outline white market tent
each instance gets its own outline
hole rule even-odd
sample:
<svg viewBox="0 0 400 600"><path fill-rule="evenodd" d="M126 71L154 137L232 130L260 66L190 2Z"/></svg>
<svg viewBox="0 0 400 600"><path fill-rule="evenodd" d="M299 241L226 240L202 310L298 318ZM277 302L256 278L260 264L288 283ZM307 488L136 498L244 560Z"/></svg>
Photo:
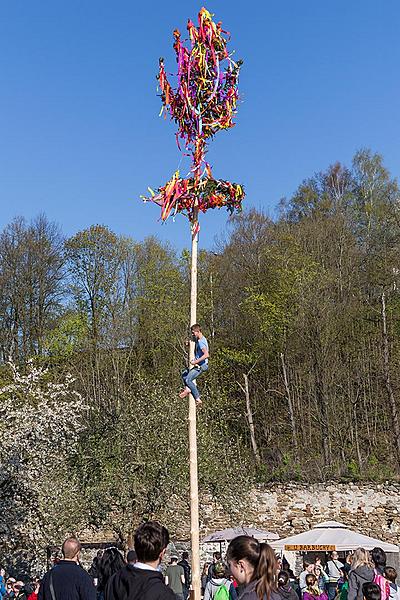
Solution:
<svg viewBox="0 0 400 600"><path fill-rule="evenodd" d="M335 550L339 551L354 550L360 546L368 550L378 547L382 548L386 553L399 553L399 546L382 541L356 532L349 529L347 525L334 521L326 521L315 526L314 528L296 535L270 542L270 544L275 550L288 551L310 552L321 551L323 552Z"/></svg>
<svg viewBox="0 0 400 600"><path fill-rule="evenodd" d="M214 532L210 534L202 539L202 543L213 543L218 542L229 541L239 536L246 535L255 538L259 540L276 540L280 537L275 533L254 528L242 527L237 527L235 528L230 528Z"/></svg>

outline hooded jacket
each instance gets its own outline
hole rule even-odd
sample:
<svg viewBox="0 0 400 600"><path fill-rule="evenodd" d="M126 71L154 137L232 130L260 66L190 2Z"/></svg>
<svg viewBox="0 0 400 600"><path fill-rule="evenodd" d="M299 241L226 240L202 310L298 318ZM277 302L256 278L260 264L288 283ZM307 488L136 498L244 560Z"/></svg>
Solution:
<svg viewBox="0 0 400 600"><path fill-rule="evenodd" d="M349 583L348 596L348 600L363 600L363 596L362 587L364 583L368 582L372 582L374 578L374 570L366 565L361 565L355 569L350 571L348 579Z"/></svg>
<svg viewBox="0 0 400 600"><path fill-rule="evenodd" d="M163 576L159 571L140 569L128 564L123 569L112 576L107 585L105 592L105 600L176 600L176 596L170 588L166 586L163 580Z"/></svg>

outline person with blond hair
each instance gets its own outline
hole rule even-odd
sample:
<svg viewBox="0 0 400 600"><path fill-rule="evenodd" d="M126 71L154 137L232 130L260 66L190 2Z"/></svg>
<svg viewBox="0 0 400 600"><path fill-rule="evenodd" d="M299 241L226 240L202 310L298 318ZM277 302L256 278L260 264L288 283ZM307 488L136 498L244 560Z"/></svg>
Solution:
<svg viewBox="0 0 400 600"><path fill-rule="evenodd" d="M349 583L348 592L348 600L363 600L363 584L366 583L372 582L374 578L374 571L373 566L369 552L363 548L357 548L354 553L352 558L351 569L348 578Z"/></svg>

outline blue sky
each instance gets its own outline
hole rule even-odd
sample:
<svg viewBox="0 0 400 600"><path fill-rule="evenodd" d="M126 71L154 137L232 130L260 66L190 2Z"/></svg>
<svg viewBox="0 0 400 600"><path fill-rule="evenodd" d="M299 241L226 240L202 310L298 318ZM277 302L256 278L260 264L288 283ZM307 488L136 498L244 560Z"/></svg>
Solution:
<svg viewBox="0 0 400 600"><path fill-rule="evenodd" d="M182 217L161 226L157 207L140 203L139 195L166 182L179 164L180 155L175 143L173 124L158 118L160 103L155 90L159 56L164 56L168 72L175 69L171 30L177 27L184 31L188 16L194 21L201 4L190 0L139 2L124 0L63 0L18 1L0 1L0 228L18 214L29 219L41 212L59 223L67 236L94 223L105 224L118 233L128 234L139 240L154 234L180 248L189 243L187 223ZM205 5L232 35L230 46L244 61L240 82L241 100L235 129L219 134L210 146L209 157L215 176L244 183L247 193L246 206L260 208L273 215L280 198L291 195L302 180L337 160L348 163L356 150L365 146L383 154L387 166L397 178L400 168L400 41L400 2L396 0L251 0L247 2L214 0ZM227 213L214 211L202 219L201 246L211 247L215 238L226 235Z"/></svg>

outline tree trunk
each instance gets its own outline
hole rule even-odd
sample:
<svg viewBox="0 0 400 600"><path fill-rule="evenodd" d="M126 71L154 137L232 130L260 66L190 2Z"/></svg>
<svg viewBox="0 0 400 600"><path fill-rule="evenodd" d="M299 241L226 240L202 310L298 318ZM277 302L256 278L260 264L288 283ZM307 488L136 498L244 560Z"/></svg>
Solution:
<svg viewBox="0 0 400 600"><path fill-rule="evenodd" d="M201 596L200 575L199 521L198 475L197 456L197 437L196 414L196 403L191 393L189 396L189 452L190 474L190 499L191 533L192 569L192 585L194 593L194 600L200 600ZM197 317L197 267L198 245L198 233L192 233L196 231L198 223L198 214L195 214L192 224L191 273L190 321L190 326L196 323ZM189 350L189 361L194 360L195 344L191 339Z"/></svg>
<svg viewBox="0 0 400 600"><path fill-rule="evenodd" d="M244 388L240 385L245 395L246 401L246 416L248 421L250 433L251 443L254 455L257 465L261 465L261 459L255 435L255 431L253 417L250 400L248 380L248 374L243 374L245 385L244 383Z"/></svg>
<svg viewBox="0 0 400 600"><path fill-rule="evenodd" d="M383 350L385 386L388 395L391 412L391 424L398 465L400 467L400 430L397 406L391 382L390 371L390 364L389 343L387 330L386 307L385 293L383 292L381 297L382 315Z"/></svg>
<svg viewBox="0 0 400 600"><path fill-rule="evenodd" d="M283 352L280 355L281 361L285 387L288 404L290 420L292 432L292 439L294 454L296 462L298 461L299 455L298 451L297 434L293 403L290 389L288 381L286 366Z"/></svg>

